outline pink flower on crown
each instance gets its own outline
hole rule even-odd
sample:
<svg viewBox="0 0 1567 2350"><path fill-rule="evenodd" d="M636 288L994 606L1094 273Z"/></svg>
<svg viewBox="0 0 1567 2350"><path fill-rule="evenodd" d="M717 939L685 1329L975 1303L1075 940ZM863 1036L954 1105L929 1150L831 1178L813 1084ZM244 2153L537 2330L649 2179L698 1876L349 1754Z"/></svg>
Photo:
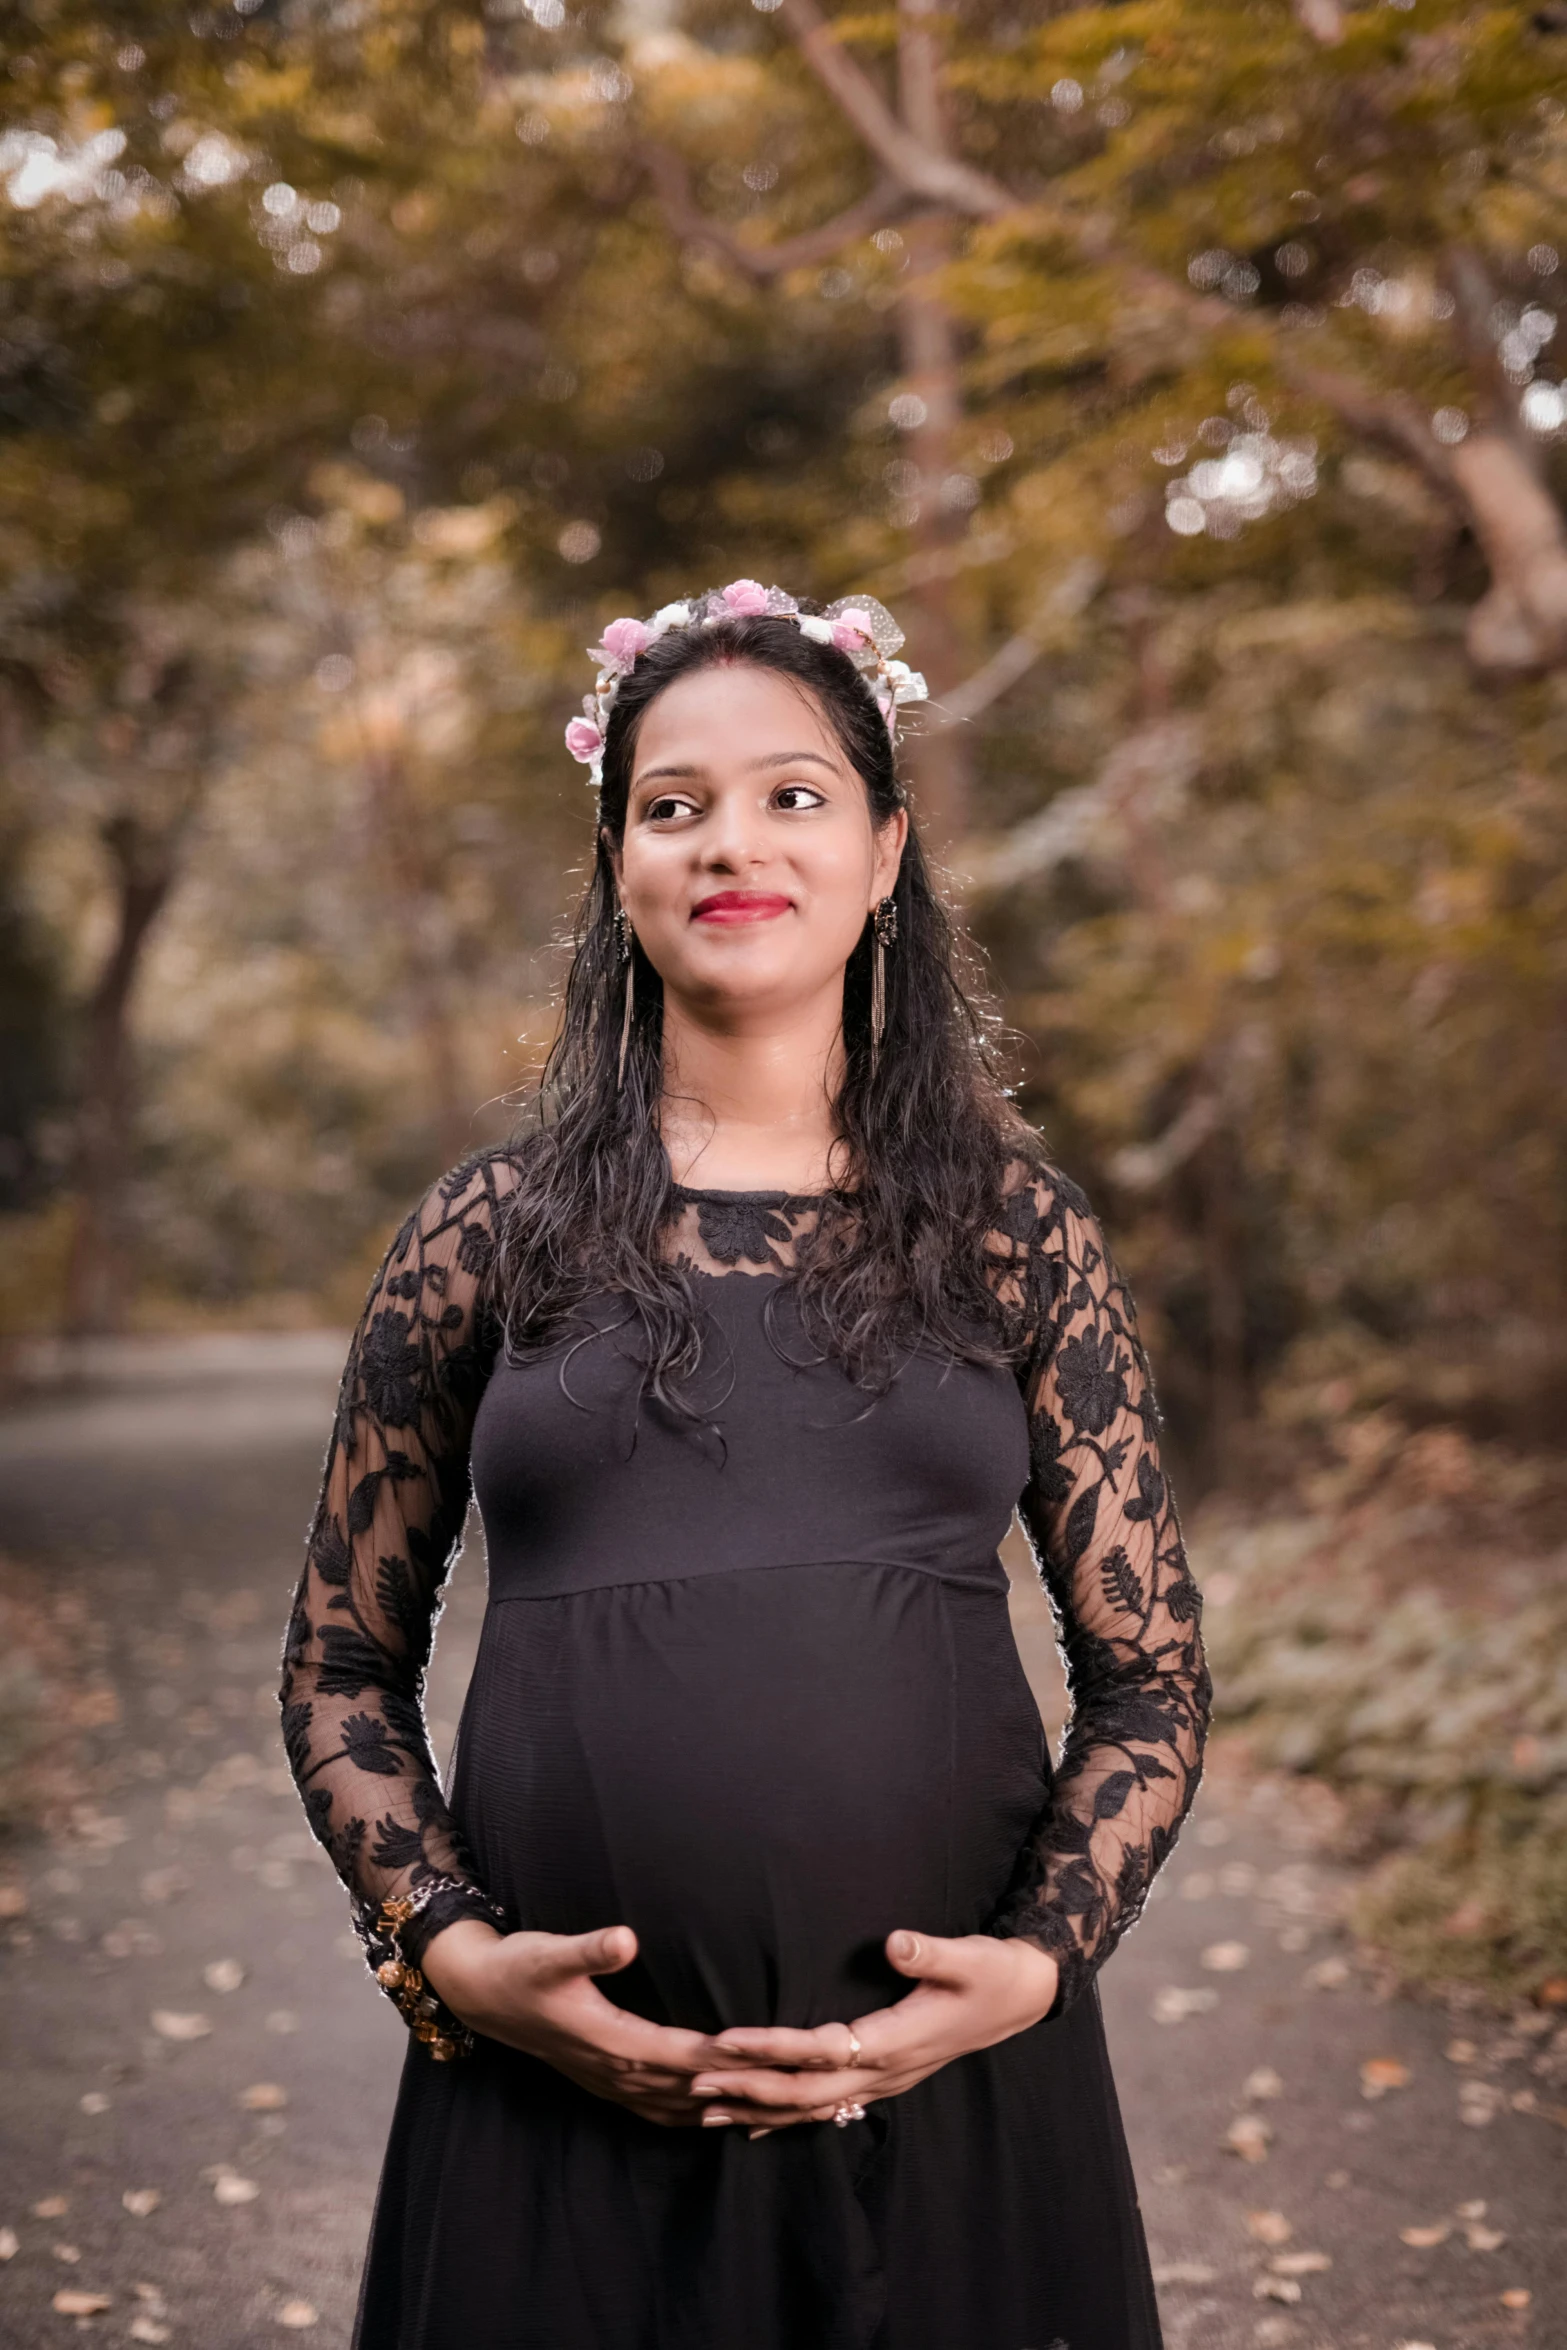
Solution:
<svg viewBox="0 0 1567 2350"><path fill-rule="evenodd" d="M874 643L871 623L868 614L857 608L850 608L837 615L833 624L833 641L836 647L852 654L861 642Z"/></svg>
<svg viewBox="0 0 1567 2350"><path fill-rule="evenodd" d="M591 764L599 758L603 749L603 736L599 726L585 718L576 718L569 722L565 730L566 745L573 758L583 764Z"/></svg>
<svg viewBox="0 0 1567 2350"><path fill-rule="evenodd" d="M652 632L642 621L631 617L622 617L615 620L604 630L601 645L592 649L592 657L600 659L601 665L628 671L652 640Z"/></svg>
<svg viewBox="0 0 1567 2350"><path fill-rule="evenodd" d="M765 614L768 608L767 592L757 580L741 579L732 583L722 591L723 602L730 613L745 616Z"/></svg>

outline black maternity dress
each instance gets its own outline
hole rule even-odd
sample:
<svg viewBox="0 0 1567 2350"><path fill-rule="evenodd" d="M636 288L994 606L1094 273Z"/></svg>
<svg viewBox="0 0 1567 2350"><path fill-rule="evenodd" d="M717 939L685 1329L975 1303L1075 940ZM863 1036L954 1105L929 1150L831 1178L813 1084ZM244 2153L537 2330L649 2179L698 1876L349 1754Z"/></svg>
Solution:
<svg viewBox="0 0 1567 2350"><path fill-rule="evenodd" d="M1045 2021L839 2126L807 2123L769 2136L655 2126L492 2041L446 2064L410 2040L362 2287L357 2350L1155 2350L1159 2325L1092 1976L1142 1902L1195 1789L1207 1704L1195 1594L1158 1457L1154 1403L1128 1300L1084 1200L1062 1177L1020 1165L993 1240L992 1276L1031 1322L1016 1372L914 1355L875 1397L815 1353L793 1307L789 1251L819 1201L672 1190L670 1250L688 1264L707 1323L686 1417L646 1396L624 1302L599 1299L575 1341L544 1358L509 1363L495 1336L486 1275L516 1163L492 1153L438 1184L403 1228L377 1280L353 1348L285 1663L285 1734L310 1815L367 1921L403 1893L425 1903L402 1937L414 1960L438 1928L498 1901L512 1925L564 1933L629 1922L641 1953L602 1987L619 2004L686 2027L849 2020L908 1991L881 1950L890 1929L1029 1936L1061 1962L1061 1998ZM487 1535L490 1599L446 1796L427 1749L419 1694L440 1587L460 1537L472 1483ZM998 1546L1019 1507L1059 1614L1075 1713L1055 1769L1015 1649Z"/></svg>

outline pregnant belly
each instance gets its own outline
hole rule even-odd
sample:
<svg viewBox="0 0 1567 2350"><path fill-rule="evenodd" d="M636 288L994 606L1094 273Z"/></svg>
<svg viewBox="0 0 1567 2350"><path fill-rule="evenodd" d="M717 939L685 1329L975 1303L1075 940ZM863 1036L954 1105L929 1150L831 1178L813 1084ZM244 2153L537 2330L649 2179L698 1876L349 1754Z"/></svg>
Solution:
<svg viewBox="0 0 1567 2350"><path fill-rule="evenodd" d="M883 1939L896 1926L952 1935L982 1928L1045 1795L1048 1765L1040 1720L1016 1654L1003 1591L955 1586L908 1569L846 1564L751 1571L501 1604L491 1608L463 1722L453 1804L485 1881L522 1925L563 1933L626 1922L639 1934L639 1960L613 1983L616 2001L657 2018L711 2030L738 2023L813 2024L887 2003L908 1988L884 1960Z"/></svg>

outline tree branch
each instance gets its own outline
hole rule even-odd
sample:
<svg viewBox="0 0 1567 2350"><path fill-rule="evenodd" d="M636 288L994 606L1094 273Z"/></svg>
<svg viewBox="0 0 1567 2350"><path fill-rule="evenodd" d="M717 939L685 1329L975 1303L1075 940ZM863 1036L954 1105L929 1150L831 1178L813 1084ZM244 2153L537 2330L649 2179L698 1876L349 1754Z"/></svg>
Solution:
<svg viewBox="0 0 1567 2350"><path fill-rule="evenodd" d="M833 28L812 0L780 0L778 12L806 62L880 165L913 197L976 218L994 218L1017 209L1020 201L999 181L957 159L933 149L900 122L875 82L842 46Z"/></svg>
<svg viewBox="0 0 1567 2350"><path fill-rule="evenodd" d="M750 276L763 282L796 268L810 267L908 210L910 198L901 183L883 176L866 195L821 226L766 246L749 245L734 230L704 214L695 198L686 161L676 151L651 141L642 148L646 167L671 230L680 242L708 246Z"/></svg>
<svg viewBox="0 0 1567 2350"><path fill-rule="evenodd" d="M1103 578L1102 567L1091 558L1083 558L1069 568L1029 625L1012 636L970 676L931 704L925 730L933 731L967 723L977 717L1030 670L1049 649L1061 622L1075 618L1091 601Z"/></svg>
<svg viewBox="0 0 1567 2350"><path fill-rule="evenodd" d="M1302 27L1314 39L1324 46L1340 45L1344 37L1344 21L1340 0L1295 0L1295 14Z"/></svg>
<svg viewBox="0 0 1567 2350"><path fill-rule="evenodd" d="M1380 394L1350 377L1312 367L1290 367L1288 376L1302 391L1332 410L1357 436L1380 443L1407 459L1448 503L1463 511L1465 503L1454 479L1449 452L1436 437L1421 407L1409 394Z"/></svg>

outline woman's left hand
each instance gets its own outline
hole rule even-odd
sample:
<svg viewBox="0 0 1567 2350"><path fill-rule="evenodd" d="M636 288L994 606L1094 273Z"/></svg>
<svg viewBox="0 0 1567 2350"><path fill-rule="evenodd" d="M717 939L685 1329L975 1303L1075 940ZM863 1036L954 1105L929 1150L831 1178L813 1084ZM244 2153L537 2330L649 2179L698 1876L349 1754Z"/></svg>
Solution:
<svg viewBox="0 0 1567 2350"><path fill-rule="evenodd" d="M799 2122L830 2120L840 2106L899 2095L962 2055L996 2044L1042 2019L1055 2001L1058 1979L1057 1961L1029 1942L977 1934L945 1939L901 1930L887 1937L888 1960L917 1987L894 2005L852 2020L852 2032L861 2049L857 2061L850 2062L849 2027L840 2022L809 2029L733 2028L716 2035L716 2043L757 2068L697 2073L691 2093L708 2104L703 2126L743 2125L754 2135Z"/></svg>

